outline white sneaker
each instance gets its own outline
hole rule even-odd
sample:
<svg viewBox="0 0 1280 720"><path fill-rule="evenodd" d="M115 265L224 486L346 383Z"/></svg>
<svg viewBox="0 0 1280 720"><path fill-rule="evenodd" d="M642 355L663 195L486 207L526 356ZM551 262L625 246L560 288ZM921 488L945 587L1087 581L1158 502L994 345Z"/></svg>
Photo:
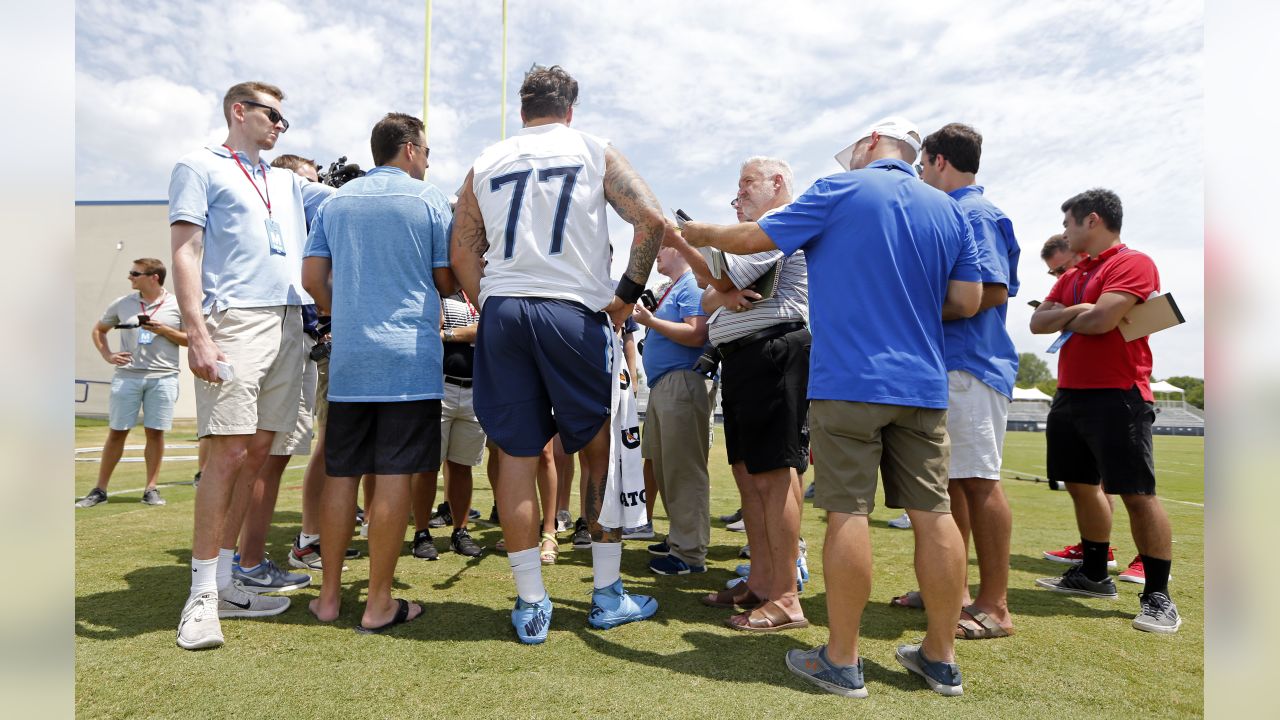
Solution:
<svg viewBox="0 0 1280 720"><path fill-rule="evenodd" d="M247 593L239 581L233 581L230 587L218 593L218 618L261 617L278 615L288 609L290 602L289 598L284 597Z"/></svg>
<svg viewBox="0 0 1280 720"><path fill-rule="evenodd" d="M909 515L905 512L899 517L891 520L887 523L890 527L900 529L911 529L912 525Z"/></svg>
<svg viewBox="0 0 1280 720"><path fill-rule="evenodd" d="M205 592L188 600L181 614L177 635L177 645L185 649L193 650L218 647L224 644L224 638L220 626L218 610L219 599L217 592Z"/></svg>
<svg viewBox="0 0 1280 720"><path fill-rule="evenodd" d="M726 525L726 529L733 532L745 532L745 524L744 520L740 519L737 521Z"/></svg>

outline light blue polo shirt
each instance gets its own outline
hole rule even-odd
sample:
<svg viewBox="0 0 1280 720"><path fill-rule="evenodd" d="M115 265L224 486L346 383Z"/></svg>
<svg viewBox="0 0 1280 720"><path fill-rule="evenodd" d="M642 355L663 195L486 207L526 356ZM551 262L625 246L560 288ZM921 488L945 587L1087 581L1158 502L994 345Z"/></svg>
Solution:
<svg viewBox="0 0 1280 720"><path fill-rule="evenodd" d="M944 322L946 366L948 370L962 370L968 372L993 389L1011 399L1018 368L1018 355L1006 328L1007 303L981 311L973 317ZM1010 298L1015 297L1019 288L1017 273L1020 250L1011 222L1000 209L986 199L981 186L975 185L957 189L948 194L959 203L974 233L981 282L1005 284Z"/></svg>
<svg viewBox="0 0 1280 720"><path fill-rule="evenodd" d="M450 267L448 249L452 214L447 197L434 186L391 166L377 166L362 177L349 181L324 203L312 223L305 255L332 258L332 332L328 400L339 402L397 402L443 398L443 348L439 333L441 300L434 283L433 269Z"/></svg>
<svg viewBox="0 0 1280 720"><path fill-rule="evenodd" d="M255 167L244 153L238 153L244 172L224 146L202 148L179 159L172 170L169 188L169 223L187 221L203 228L202 288L204 313L231 308L269 307L310 304L314 302L301 286L301 263L307 235L307 222L323 200L334 191L331 187L307 181L289 170L271 167L260 159ZM272 253L266 228L268 196L271 203L270 217L279 225L285 254Z"/></svg>
<svg viewBox="0 0 1280 720"><path fill-rule="evenodd" d="M900 160L878 160L865 168L821 178L796 200L757 223L787 255L803 248L808 260L810 317L813 338L809 383L809 398L939 408L948 406L948 386L943 355L942 307L949 280L979 281L973 233L956 201L919 180L910 166Z"/></svg>
<svg viewBox="0 0 1280 720"><path fill-rule="evenodd" d="M690 347L674 342L657 331L650 328L645 331L643 362L647 385L652 389L664 375L674 370L692 370L702 352L702 346ZM654 314L656 318L683 324L685 317L706 316L701 306L702 291L697 286L692 271L688 270L671 285Z"/></svg>

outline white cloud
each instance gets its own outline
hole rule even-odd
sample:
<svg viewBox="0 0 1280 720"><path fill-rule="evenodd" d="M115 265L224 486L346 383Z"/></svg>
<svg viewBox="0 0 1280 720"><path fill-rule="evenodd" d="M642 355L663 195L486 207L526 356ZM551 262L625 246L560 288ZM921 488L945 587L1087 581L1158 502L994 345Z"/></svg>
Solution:
<svg viewBox="0 0 1280 720"><path fill-rule="evenodd" d="M1153 256L1189 318L1188 326L1156 337L1157 374L1202 374L1203 291L1202 6L1197 2L963 3L938 1L892 6L815 2L712 2L586 3L553 0L511 4L507 65L507 132L519 129L517 87L530 63L563 64L582 84L575 126L612 139L641 171L666 207L682 206L696 217L728 222L739 161L752 154L773 154L791 161L800 187L837 169L831 156L869 122L888 113L907 114L926 132L955 119L977 126L985 135L982 181L992 199L1012 217L1023 247L1023 301L1047 289L1037 249L1061 224L1060 201L1092 185L1113 188L1126 202L1125 240ZM424 23L420 4L358 5L314 1L303 8L272 0L256 3L84 3L77 5L77 196L83 199L163 196L172 159L223 131L217 99L235 81L259 77L285 88L292 129L277 148L328 162L343 154L367 167L369 128L387 110L421 113ZM501 8L497 3L436 3L432 29L430 138L433 182L452 193L481 149L498 139L500 122ZM1021 348L1036 349L1047 343L1025 332L1026 315L1011 307L1010 328ZM630 229L615 218L610 226L619 255L625 255Z"/></svg>

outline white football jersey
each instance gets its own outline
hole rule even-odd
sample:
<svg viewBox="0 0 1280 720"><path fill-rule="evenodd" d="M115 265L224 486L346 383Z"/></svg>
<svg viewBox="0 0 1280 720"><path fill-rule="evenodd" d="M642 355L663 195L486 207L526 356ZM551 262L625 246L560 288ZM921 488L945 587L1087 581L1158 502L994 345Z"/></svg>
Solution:
<svg viewBox="0 0 1280 720"><path fill-rule="evenodd" d="M525 128L516 135L487 148L474 164L473 190L481 210L489 244L479 303L491 296L539 297L574 300L594 311L609 305L615 292L610 277L609 241L604 190L606 141L559 123Z"/></svg>

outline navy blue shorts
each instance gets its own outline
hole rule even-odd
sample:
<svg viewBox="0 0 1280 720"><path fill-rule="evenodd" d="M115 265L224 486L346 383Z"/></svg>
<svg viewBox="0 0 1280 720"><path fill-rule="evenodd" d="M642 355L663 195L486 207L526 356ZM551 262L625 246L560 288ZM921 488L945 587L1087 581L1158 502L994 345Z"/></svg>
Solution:
<svg viewBox="0 0 1280 720"><path fill-rule="evenodd" d="M554 299L514 297L490 297L485 300L479 323L474 362L473 402L476 415L487 436L509 455L521 457L537 456L557 431L568 454L581 450L599 431L610 413L612 337L607 314L590 311L578 302Z"/></svg>

